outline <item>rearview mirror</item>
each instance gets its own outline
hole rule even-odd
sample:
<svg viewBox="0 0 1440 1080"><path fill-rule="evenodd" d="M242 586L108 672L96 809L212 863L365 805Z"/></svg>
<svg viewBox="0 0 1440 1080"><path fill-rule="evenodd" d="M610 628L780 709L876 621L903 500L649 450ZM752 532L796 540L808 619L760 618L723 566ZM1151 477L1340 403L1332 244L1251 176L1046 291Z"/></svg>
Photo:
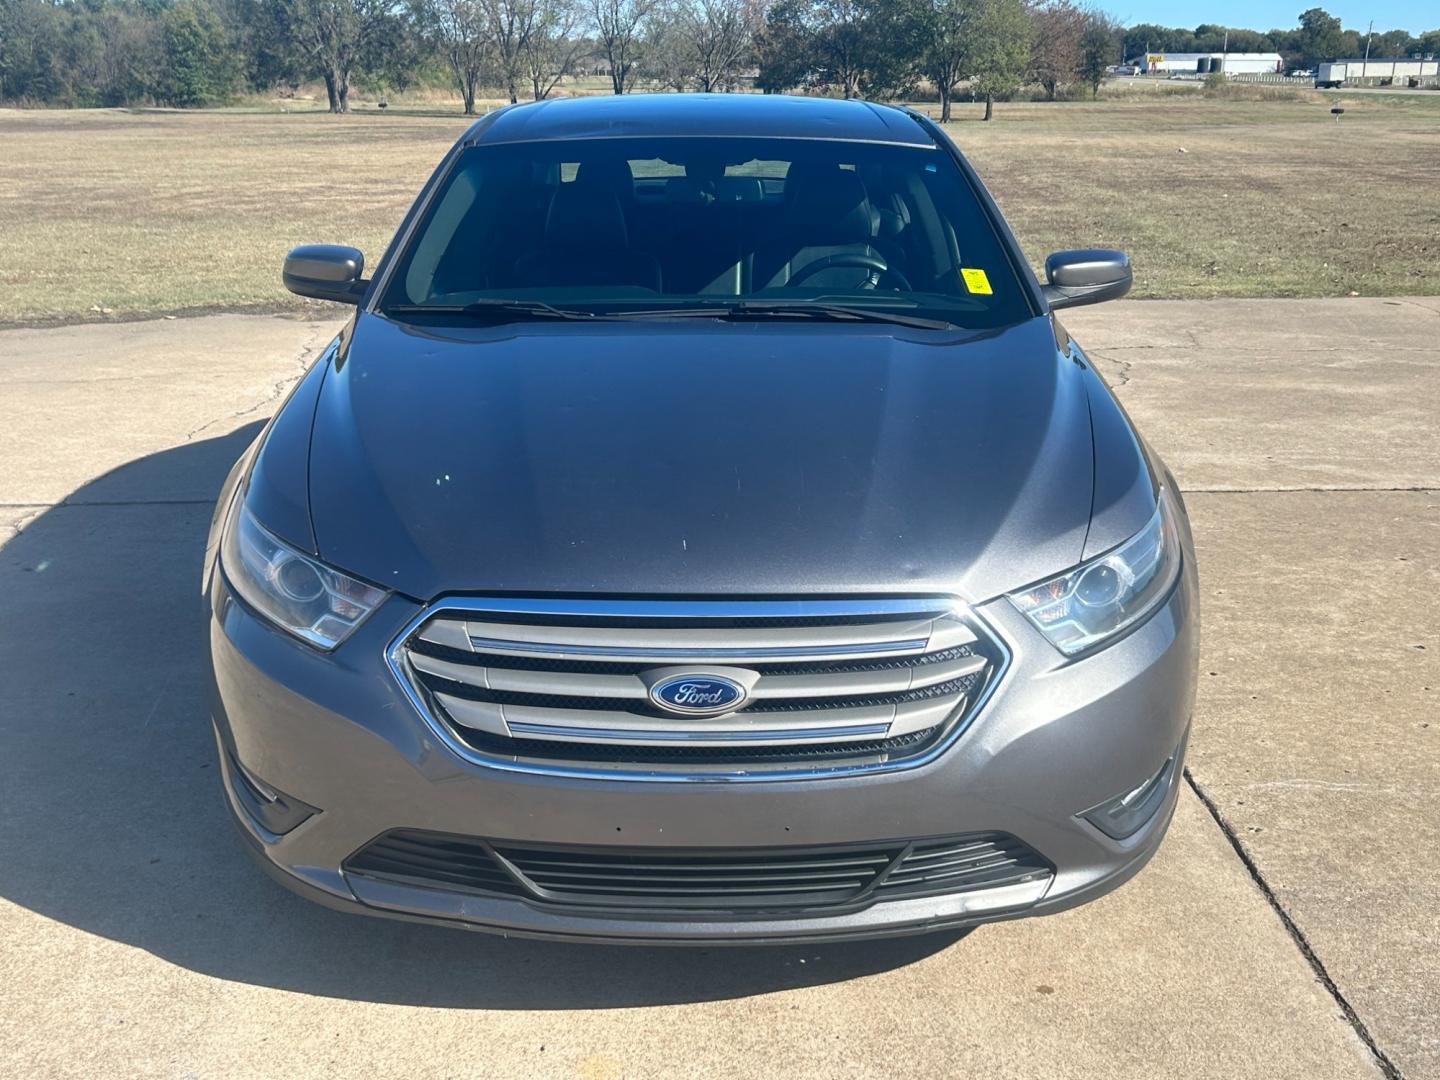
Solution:
<svg viewBox="0 0 1440 1080"><path fill-rule="evenodd" d="M1107 249L1079 249L1053 253L1047 259L1045 265L1047 283L1042 290L1051 309L1097 303L1119 298L1131 289L1133 278L1129 259L1123 252Z"/></svg>
<svg viewBox="0 0 1440 1080"><path fill-rule="evenodd" d="M314 244L295 247L286 255L281 278L286 288L296 295L357 305L369 283L363 278L364 256L358 249L341 245Z"/></svg>

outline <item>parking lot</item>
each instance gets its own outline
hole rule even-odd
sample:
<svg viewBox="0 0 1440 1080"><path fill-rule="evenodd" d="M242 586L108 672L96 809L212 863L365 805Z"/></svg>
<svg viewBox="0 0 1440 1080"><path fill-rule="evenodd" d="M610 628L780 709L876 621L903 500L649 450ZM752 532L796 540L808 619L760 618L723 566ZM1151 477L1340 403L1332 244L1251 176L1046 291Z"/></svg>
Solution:
<svg viewBox="0 0 1440 1080"><path fill-rule="evenodd" d="M290 896L248 864L225 819L205 703L200 558L213 498L227 469L339 323L238 315L0 332L0 822L0 1075L653 1076L1440 1077L1440 620L1434 599L1440 580L1440 298L1331 300L1132 301L1076 312L1065 320L1180 479L1195 526L1203 591L1202 679L1182 800L1166 847L1134 882L1092 905L1049 919L996 924L968 934L863 944L733 950L627 949L528 942L339 915Z"/></svg>

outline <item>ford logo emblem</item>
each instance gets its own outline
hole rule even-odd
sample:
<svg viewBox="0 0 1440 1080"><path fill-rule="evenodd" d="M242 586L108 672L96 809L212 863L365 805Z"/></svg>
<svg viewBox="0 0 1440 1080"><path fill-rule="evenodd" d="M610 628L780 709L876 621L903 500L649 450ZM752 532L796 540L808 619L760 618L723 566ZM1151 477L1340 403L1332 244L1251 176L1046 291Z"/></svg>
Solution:
<svg viewBox="0 0 1440 1080"><path fill-rule="evenodd" d="M701 674L686 674L666 678L654 684L650 690L650 697L654 703L670 712L692 715L717 715L733 711L743 703L747 693L744 687L731 679L720 676Z"/></svg>

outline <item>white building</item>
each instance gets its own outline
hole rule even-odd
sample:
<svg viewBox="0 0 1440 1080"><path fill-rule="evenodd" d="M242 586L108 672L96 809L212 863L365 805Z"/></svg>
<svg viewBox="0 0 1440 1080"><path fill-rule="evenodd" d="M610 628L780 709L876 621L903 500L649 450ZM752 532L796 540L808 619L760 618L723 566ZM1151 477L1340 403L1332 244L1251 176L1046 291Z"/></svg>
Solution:
<svg viewBox="0 0 1440 1080"><path fill-rule="evenodd" d="M1356 58L1339 60L1319 64L1316 73L1316 81L1322 83L1338 83L1348 81L1391 79L1398 83L1411 78L1422 79L1433 79L1440 75L1440 60L1435 59L1375 58L1367 59Z"/></svg>
<svg viewBox="0 0 1440 1080"><path fill-rule="evenodd" d="M1201 53L1150 53L1144 59L1144 69L1151 74L1204 74L1214 71L1223 71L1229 74L1257 74L1282 72L1284 66L1282 57L1277 53L1261 53L1221 52L1217 51Z"/></svg>

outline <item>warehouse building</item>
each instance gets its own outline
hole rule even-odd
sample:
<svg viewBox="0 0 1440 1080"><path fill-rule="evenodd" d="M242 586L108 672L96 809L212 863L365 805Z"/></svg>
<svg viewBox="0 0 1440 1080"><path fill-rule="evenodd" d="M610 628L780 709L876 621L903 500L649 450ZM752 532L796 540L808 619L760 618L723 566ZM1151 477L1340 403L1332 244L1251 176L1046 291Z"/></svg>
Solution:
<svg viewBox="0 0 1440 1080"><path fill-rule="evenodd" d="M1200 53L1151 53L1144 57L1142 68L1150 74L1204 74L1221 71L1230 74L1266 74L1282 72L1285 67L1280 53L1261 53L1217 52Z"/></svg>

